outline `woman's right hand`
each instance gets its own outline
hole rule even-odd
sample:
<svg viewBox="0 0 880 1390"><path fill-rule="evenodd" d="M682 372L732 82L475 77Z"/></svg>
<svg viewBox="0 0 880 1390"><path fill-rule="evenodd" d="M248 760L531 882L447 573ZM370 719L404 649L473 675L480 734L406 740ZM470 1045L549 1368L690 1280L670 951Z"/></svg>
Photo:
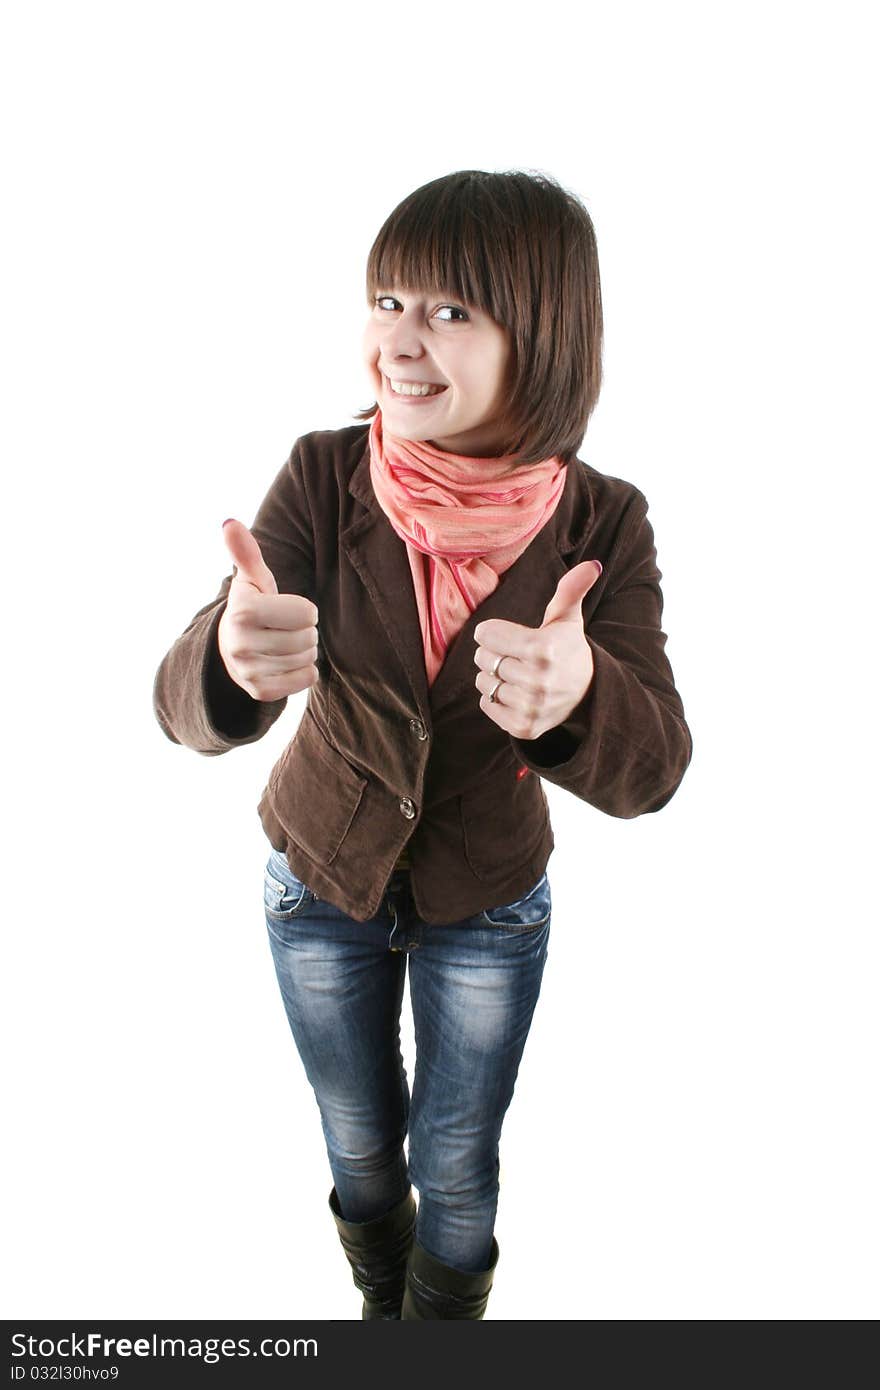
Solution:
<svg viewBox="0 0 880 1390"><path fill-rule="evenodd" d="M234 518L223 524L224 540L238 571L232 578L226 605L218 627L218 645L223 662L232 680L256 700L270 702L302 691L317 681L317 632L318 612L315 604L303 596L278 593L276 581L264 561L258 544L248 528Z"/></svg>

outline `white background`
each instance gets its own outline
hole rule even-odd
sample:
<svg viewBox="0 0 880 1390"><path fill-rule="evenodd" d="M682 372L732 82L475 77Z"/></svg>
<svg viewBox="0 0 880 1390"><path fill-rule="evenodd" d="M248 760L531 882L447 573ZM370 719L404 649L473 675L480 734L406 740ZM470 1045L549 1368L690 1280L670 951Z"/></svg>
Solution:
<svg viewBox="0 0 880 1390"><path fill-rule="evenodd" d="M295 730L306 696L297 697L262 742L210 759L168 742L152 716L151 685L162 655L231 569L220 528L227 515L249 523L298 434L346 425L372 399L360 361L366 253L387 213L414 187L458 168L545 170L583 198L597 227L606 323L605 386L580 456L647 494L663 578L667 648L695 741L694 762L662 813L617 821L551 786L554 915L545 983L502 1138L498 1270L487 1316L496 1319L860 1319L877 1317L877 897L868 881L875 796L877 228L867 4L698 4L335 6L175 4L7 5L0 35L3 144L4 852L3 856L6 1317L357 1318L361 1307L326 1204L330 1180L317 1109L294 1049L272 969L261 902L267 843L255 809L271 766Z"/></svg>

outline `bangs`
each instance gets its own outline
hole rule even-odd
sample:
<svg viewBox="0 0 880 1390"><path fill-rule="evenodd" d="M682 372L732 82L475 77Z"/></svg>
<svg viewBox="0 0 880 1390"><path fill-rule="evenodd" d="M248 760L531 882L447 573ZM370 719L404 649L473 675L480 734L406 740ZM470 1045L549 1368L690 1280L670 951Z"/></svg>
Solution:
<svg viewBox="0 0 880 1390"><path fill-rule="evenodd" d="M468 180L467 191L471 196L462 198L462 176L458 180L440 179L415 191L395 209L382 228L369 254L366 273L367 300L371 303L377 290L395 288L450 295L484 312L507 328L512 325L513 286L510 282L509 256L503 252L504 235L488 199L479 197L479 184Z"/></svg>

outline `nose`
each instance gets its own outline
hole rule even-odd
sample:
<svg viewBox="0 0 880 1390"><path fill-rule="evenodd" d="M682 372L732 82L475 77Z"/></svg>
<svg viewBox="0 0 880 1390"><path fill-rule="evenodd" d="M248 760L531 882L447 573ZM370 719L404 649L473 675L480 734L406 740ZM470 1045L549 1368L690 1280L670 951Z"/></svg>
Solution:
<svg viewBox="0 0 880 1390"><path fill-rule="evenodd" d="M418 327L414 319L403 312L395 321L386 325L382 336L381 345L382 357L390 362L404 358L419 358L424 355L424 348Z"/></svg>

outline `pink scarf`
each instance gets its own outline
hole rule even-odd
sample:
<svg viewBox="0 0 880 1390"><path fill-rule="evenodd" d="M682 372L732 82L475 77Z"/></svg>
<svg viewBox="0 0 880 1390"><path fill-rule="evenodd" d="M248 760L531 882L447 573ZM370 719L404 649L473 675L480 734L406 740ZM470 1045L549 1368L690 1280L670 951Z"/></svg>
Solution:
<svg viewBox="0 0 880 1390"><path fill-rule="evenodd" d="M514 562L553 513L564 488L566 466L556 457L512 470L513 456L486 458L462 456L441 450L426 442L415 442L393 435L383 435L381 409L372 419L369 435L371 479L376 498L396 533L405 541L419 614L429 686L433 683L442 666L450 644L475 609L497 587L501 576Z"/></svg>

